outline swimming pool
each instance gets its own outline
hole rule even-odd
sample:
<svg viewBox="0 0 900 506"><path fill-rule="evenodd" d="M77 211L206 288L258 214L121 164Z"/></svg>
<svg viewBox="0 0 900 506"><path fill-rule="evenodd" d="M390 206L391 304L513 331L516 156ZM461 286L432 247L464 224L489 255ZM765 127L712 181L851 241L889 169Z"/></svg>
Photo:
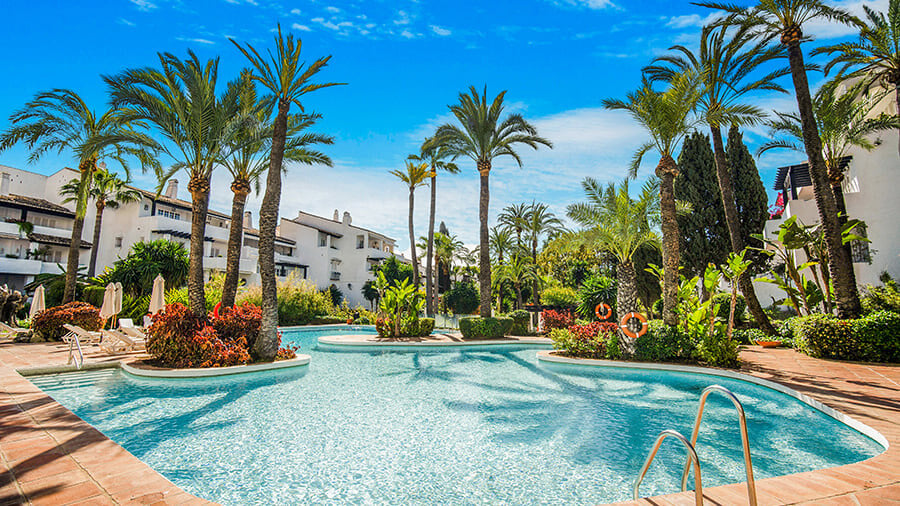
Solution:
<svg viewBox="0 0 900 506"><path fill-rule="evenodd" d="M735 391L746 407L756 479L846 464L871 457L884 450L876 442L822 413L782 393L741 381L686 373L548 365L535 360L535 346L520 345L430 350L332 351L315 347L318 336L339 333L373 333L372 329L285 329L284 341L299 344L313 357L309 367L197 380L139 379L117 369L32 377L32 382L179 486L200 497L226 504L367 503L422 504L445 503L542 503L591 504L630 498L631 485L658 432L671 427L689 435L701 389L715 382ZM710 397L699 442L704 487L745 480L734 411L724 398ZM643 495L677 492L684 452L669 440L640 488Z"/></svg>

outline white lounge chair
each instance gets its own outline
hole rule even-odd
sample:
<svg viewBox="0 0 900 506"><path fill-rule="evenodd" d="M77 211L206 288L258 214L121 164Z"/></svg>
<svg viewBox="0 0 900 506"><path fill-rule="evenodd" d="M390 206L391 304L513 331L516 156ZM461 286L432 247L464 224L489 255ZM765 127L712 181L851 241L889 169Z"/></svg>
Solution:
<svg viewBox="0 0 900 506"><path fill-rule="evenodd" d="M141 351L145 348L143 341L138 341L119 331L115 330L101 330L102 339L99 344L101 348L108 353L114 354Z"/></svg>
<svg viewBox="0 0 900 506"><path fill-rule="evenodd" d="M63 324L63 328L69 332L62 337L63 342L67 342L76 337L78 338L80 343L92 343L97 344L101 342L102 338L101 334L98 332L85 330L81 327L69 324Z"/></svg>
<svg viewBox="0 0 900 506"><path fill-rule="evenodd" d="M120 327L119 331L130 338L134 341L142 345L146 342L146 336L143 331L135 327Z"/></svg>
<svg viewBox="0 0 900 506"><path fill-rule="evenodd" d="M133 328L134 326L133 320L130 318L120 318L118 321L119 327L120 329L125 328Z"/></svg>
<svg viewBox="0 0 900 506"><path fill-rule="evenodd" d="M12 327L6 324L7 323L0 322L0 338L8 338L12 339L16 338L19 334L26 334L31 331L28 329L16 327Z"/></svg>

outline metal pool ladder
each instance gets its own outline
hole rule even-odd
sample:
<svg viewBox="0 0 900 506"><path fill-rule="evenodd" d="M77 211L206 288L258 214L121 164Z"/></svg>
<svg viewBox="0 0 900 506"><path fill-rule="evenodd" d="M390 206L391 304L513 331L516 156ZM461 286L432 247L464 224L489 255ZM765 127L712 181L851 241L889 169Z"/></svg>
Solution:
<svg viewBox="0 0 900 506"><path fill-rule="evenodd" d="M742 404L730 390L720 385L712 385L703 389L690 441L675 430L664 430L657 439L634 485L633 496L635 500L639 499L639 487L662 442L669 436L674 436L684 444L688 451L681 481L681 490L686 491L688 476L692 461L695 473L695 501L698 506L703 505L702 494L702 484L699 459L695 448L705 406L708 396L714 392L720 393L732 401L738 415L742 441L745 470L747 478L748 496L750 506L757 506L757 498L749 445L749 439L745 413Z"/></svg>
<svg viewBox="0 0 900 506"><path fill-rule="evenodd" d="M83 366L84 359L83 354L78 337L77 335L72 335L69 339L69 344L67 365L71 365L74 360L77 369L80 370ZM77 350L77 356L74 354Z"/></svg>

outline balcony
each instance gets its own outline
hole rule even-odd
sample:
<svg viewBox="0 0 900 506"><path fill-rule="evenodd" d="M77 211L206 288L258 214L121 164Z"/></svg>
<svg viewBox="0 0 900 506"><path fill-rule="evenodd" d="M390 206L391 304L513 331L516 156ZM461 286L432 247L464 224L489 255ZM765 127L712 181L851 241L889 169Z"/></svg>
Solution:
<svg viewBox="0 0 900 506"><path fill-rule="evenodd" d="M204 270L212 270L224 272L227 266L227 258L223 256L219 257L203 257L203 264ZM255 259L240 258L239 271L242 274L252 274L256 273L256 269L257 263Z"/></svg>
<svg viewBox="0 0 900 506"><path fill-rule="evenodd" d="M330 280L333 281L340 281L341 277L341 273L340 272L332 271L330 274Z"/></svg>
<svg viewBox="0 0 900 506"><path fill-rule="evenodd" d="M43 273L60 273L59 268L55 262L45 262L33 259L16 258L0 257L0 271L6 274L10 274L31 276ZM65 258L61 264L65 265Z"/></svg>
<svg viewBox="0 0 900 506"><path fill-rule="evenodd" d="M177 233L190 235L191 231L191 222L187 220L179 220L159 215L154 216L146 216L138 218L139 223L144 226L150 231L172 231ZM205 237L220 241L227 242L229 237L229 232L226 228L207 225L205 229Z"/></svg>

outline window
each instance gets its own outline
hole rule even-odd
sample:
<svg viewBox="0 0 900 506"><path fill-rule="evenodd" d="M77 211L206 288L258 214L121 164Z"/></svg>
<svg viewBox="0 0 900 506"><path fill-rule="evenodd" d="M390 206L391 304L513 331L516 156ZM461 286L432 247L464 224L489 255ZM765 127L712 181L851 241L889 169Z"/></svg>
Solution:
<svg viewBox="0 0 900 506"><path fill-rule="evenodd" d="M61 263L62 259L62 252L60 251L55 251L54 254L54 262L59 263Z"/></svg>
<svg viewBox="0 0 900 506"><path fill-rule="evenodd" d="M868 241L858 240L850 241L852 261L854 263L871 263L871 255ZM854 227L853 233L863 237L868 237L865 228L861 226Z"/></svg>
<svg viewBox="0 0 900 506"><path fill-rule="evenodd" d="M117 248L121 248L123 244L123 238L122 236L119 236L115 237L115 247Z"/></svg>
<svg viewBox="0 0 900 506"><path fill-rule="evenodd" d="M318 246L321 247L327 247L328 237L324 232L319 231L318 234Z"/></svg>
<svg viewBox="0 0 900 506"><path fill-rule="evenodd" d="M365 239L364 235L358 235L357 238L357 249L363 249L365 246Z"/></svg>

